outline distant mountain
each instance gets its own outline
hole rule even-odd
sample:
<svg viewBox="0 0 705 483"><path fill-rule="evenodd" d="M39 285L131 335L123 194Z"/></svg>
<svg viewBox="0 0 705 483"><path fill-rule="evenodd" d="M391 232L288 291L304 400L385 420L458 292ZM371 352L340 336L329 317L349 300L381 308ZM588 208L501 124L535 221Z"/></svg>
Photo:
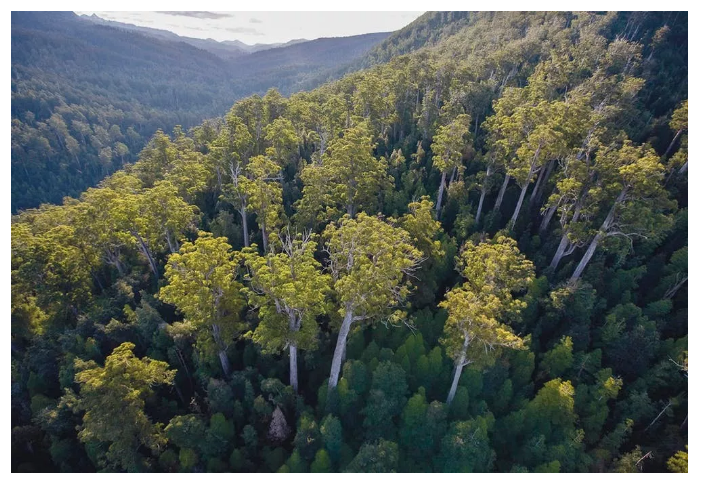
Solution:
<svg viewBox="0 0 705 483"><path fill-rule="evenodd" d="M334 38L323 38L260 51L236 59L233 63L237 70L237 74L233 79L239 92L261 93L265 91L262 80L267 79L266 85L277 89L284 94L288 94L313 87L339 76L334 75L342 67L363 55L372 47L388 37L390 33L373 33L355 36Z"/></svg>
<svg viewBox="0 0 705 483"><path fill-rule="evenodd" d="M246 44L243 42L236 40L228 40L219 43L232 45L246 52L251 53L257 52L270 49L289 46L310 41L307 39L294 39L284 43L279 43L265 44L259 43L252 45Z"/></svg>
<svg viewBox="0 0 705 483"><path fill-rule="evenodd" d="M221 42L183 37L167 31L142 27L64 12L11 12L12 36L12 206L13 210L35 206L42 202L60 202L64 195L76 195L128 161L134 160L147 139L159 128L169 132L176 124L188 128L226 111L237 99L255 93L263 94L272 86L287 94L330 80L339 68L358 58L390 34L384 33L307 41L298 39L279 46L271 44L247 45L237 41Z"/></svg>
<svg viewBox="0 0 705 483"><path fill-rule="evenodd" d="M309 41L306 39L296 39L283 43L279 43L265 44L259 43L252 45L236 40L217 41L213 39L202 39L182 36L167 30L153 28L104 19L94 14L90 15L80 15L79 19L119 29L133 31L162 40L184 42L200 49L205 50L226 60L231 60L238 57L252 53L279 47L283 47Z"/></svg>
<svg viewBox="0 0 705 483"><path fill-rule="evenodd" d="M182 36L176 34L167 30L158 29L119 22L104 19L94 14L92 15L81 15L78 19L101 25L129 31L138 32L144 35L163 40L178 42L183 42L216 55L226 60L248 54L249 50L245 48L247 44L237 45L242 43L219 42L212 39L200 39Z"/></svg>

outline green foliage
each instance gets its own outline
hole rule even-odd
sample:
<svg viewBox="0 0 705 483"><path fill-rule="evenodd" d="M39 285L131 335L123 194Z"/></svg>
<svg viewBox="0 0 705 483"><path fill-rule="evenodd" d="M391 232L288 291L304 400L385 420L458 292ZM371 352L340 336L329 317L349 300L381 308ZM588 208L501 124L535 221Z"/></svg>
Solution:
<svg viewBox="0 0 705 483"><path fill-rule="evenodd" d="M491 448L488 434L495 422L491 415L487 417L480 417L466 421L453 423L450 427L448 432L442 441L440 455L437 462L437 471L450 472L491 472L496 454Z"/></svg>
<svg viewBox="0 0 705 483"><path fill-rule="evenodd" d="M398 459L399 457L397 444L386 440L380 440L375 443L367 443L363 445L358 453L352 461L346 468L346 472L359 473L392 473L397 471Z"/></svg>
<svg viewBox="0 0 705 483"><path fill-rule="evenodd" d="M316 452L314 461L311 463L310 470L311 473L330 473L332 468L331 463L330 457L325 449L321 449Z"/></svg>
<svg viewBox="0 0 705 483"><path fill-rule="evenodd" d="M35 177L49 151L58 165L46 171L46 184L80 164L90 175L94 156L108 174L124 162L137 161L74 199L23 212L12 219L11 268L12 471L357 472L582 472L683 470L688 421L687 86L687 15L665 12L440 12L425 15L362 60L371 65L384 58L389 62L285 99L276 89L238 100L226 115L190 130L158 131L146 144L125 127L129 105L118 98L90 113L78 105L81 96L26 100L27 72L14 68L16 34L13 14L13 175ZM153 110L139 131L148 135L169 119ZM62 75L70 75L76 60L63 59ZM41 59L56 49L33 49ZM241 64L261 73L247 58Z"/></svg>
<svg viewBox="0 0 705 483"><path fill-rule="evenodd" d="M543 358L539 366L540 369L546 372L547 376L552 379L564 376L567 370L573 366L573 345L571 337L565 335L555 346L554 348L544 354Z"/></svg>
<svg viewBox="0 0 705 483"><path fill-rule="evenodd" d="M685 447L686 451L680 451L676 452L673 456L669 458L666 464L669 471L676 473L688 473L688 459L687 446Z"/></svg>
<svg viewBox="0 0 705 483"><path fill-rule="evenodd" d="M125 343L117 347L107 359L103 368L92 362L76 361L76 381L80 386L79 410L85 411L78 437L83 443L94 442L106 443L107 447L106 457L109 464L128 471L139 471L144 463L139 452L140 447L144 446L157 455L163 448L166 442L159 425L153 424L144 412L145 402L153 393L153 387L160 384L172 384L176 370L168 370L168 364L146 358L140 359L136 358L133 353L134 344Z"/></svg>

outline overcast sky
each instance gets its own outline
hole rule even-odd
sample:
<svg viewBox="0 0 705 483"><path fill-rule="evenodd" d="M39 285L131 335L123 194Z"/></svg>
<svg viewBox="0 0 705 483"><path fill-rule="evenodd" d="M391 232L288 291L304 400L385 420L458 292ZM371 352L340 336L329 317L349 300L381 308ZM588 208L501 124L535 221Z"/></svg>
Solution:
<svg viewBox="0 0 705 483"><path fill-rule="evenodd" d="M300 38L311 39L323 37L336 37L398 30L420 16L423 12L219 12L212 11L192 12L183 11L163 12L93 12L81 11L76 14L95 14L102 18L142 26L168 30L183 36L199 38L211 38L217 40L238 40L248 44L263 43L278 43Z"/></svg>

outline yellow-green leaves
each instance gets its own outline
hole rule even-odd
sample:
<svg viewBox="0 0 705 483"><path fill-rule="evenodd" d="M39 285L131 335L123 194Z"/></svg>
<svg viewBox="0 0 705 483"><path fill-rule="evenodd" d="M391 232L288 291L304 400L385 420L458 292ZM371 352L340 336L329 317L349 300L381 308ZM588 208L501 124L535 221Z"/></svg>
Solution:
<svg viewBox="0 0 705 483"><path fill-rule="evenodd" d="M244 170L245 175L240 175L238 179L238 187L246 197L247 203L247 208L256 214L258 223L262 231L265 252L268 248L268 240L271 233L277 230L280 225L283 210L282 201L281 171L280 166L268 157L260 156L251 157Z"/></svg>
<svg viewBox="0 0 705 483"><path fill-rule="evenodd" d="M77 373L74 380L80 385L79 408L85 411L78 436L83 443L106 443L108 447L106 456L109 464L126 471L139 471L144 469L139 451L142 446L148 448L155 455L166 446L166 441L158 426L152 423L144 411L145 402L153 393L153 387L162 384L172 384L176 371L168 369L167 363L146 358L139 359L133 355L134 344L127 342L118 346L106 360L103 368L91 361L85 362L77 359L75 363Z"/></svg>
<svg viewBox="0 0 705 483"><path fill-rule="evenodd" d="M177 253L172 254L168 260L165 275L168 284L161 288L158 296L162 301L175 305L184 316L185 320L195 327L199 336L199 344L207 350L211 348L211 336L218 347L215 349L221 350L243 329L240 314L244 303L241 293L242 286L236 279L236 274L239 264L236 253L231 250L226 238L213 238L210 233L201 232L195 242L185 242ZM213 333L213 325L218 325L218 334Z"/></svg>
<svg viewBox="0 0 705 483"><path fill-rule="evenodd" d="M384 313L400 304L409 293L409 282L405 277L417 269L423 255L412 243L411 236L404 229L393 226L379 218L360 213L355 219L344 216L338 224L331 223L325 230L323 236L326 240L325 249L328 255L328 267L333 277L335 290L341 306L341 317L349 308L359 320Z"/></svg>
<svg viewBox="0 0 705 483"><path fill-rule="evenodd" d="M460 114L450 123L439 128L434 137L431 147L434 154L433 159L433 166L443 172L449 173L454 168L460 168L462 165L462 156L465 145L464 137L468 134L468 130L470 125L470 117L466 114Z"/></svg>
<svg viewBox="0 0 705 483"><path fill-rule="evenodd" d="M303 197L297 204L297 208L305 218L322 221L345 212L352 217L360 209L376 209L379 195L391 186L392 179L386 172L386 162L384 158L376 159L372 153L372 138L367 123L360 123L344 131L343 137L334 139L323 156L320 164L313 163L304 167L300 175L304 184Z"/></svg>
<svg viewBox="0 0 705 483"><path fill-rule="evenodd" d="M409 213L404 215L400 220L401 227L405 229L412 237L414 246L421 250L427 258L429 257L440 258L444 256L444 251L439 240L436 239L442 231L441 225L433 216L433 204L427 196L423 196L420 201L414 201L408 204Z"/></svg>
<svg viewBox="0 0 705 483"><path fill-rule="evenodd" d="M276 244L282 250L277 253L272 251L262 256L258 255L254 249L243 249L245 264L248 270L250 286L245 290L250 304L259 309L259 323L252 336L253 340L259 344L267 351L278 352L292 342L301 349L312 349L316 346L318 329L315 317L327 311L326 298L331 289L331 276L322 272L322 267L314 257L317 236L308 234L304 235L299 234L295 238L285 237Z"/></svg>
<svg viewBox="0 0 705 483"><path fill-rule="evenodd" d="M439 306L446 309L448 313L443 342L449 355L460 365L470 362L484 364L491 363L496 355L491 352L497 347L521 348L524 344L503 321L517 315L525 305L522 301L514 298L515 293L527 287L534 277L533 263L520 253L513 239L498 234L495 239L475 245L471 242L466 243L458 259L458 269L465 279L463 285L448 292Z"/></svg>

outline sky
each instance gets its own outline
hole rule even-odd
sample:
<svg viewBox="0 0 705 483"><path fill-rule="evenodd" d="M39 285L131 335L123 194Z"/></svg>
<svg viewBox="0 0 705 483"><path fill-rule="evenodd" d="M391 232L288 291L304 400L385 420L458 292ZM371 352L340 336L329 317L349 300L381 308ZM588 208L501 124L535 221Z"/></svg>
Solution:
<svg viewBox="0 0 705 483"><path fill-rule="evenodd" d="M314 39L322 37L340 37L367 33L395 31L407 25L424 12L417 12L237 12L205 11L133 12L109 12L77 11L76 14L95 14L104 19L170 31L183 36L198 38L211 38L219 41L228 40L238 40L247 44L264 43L280 43L295 39Z"/></svg>

